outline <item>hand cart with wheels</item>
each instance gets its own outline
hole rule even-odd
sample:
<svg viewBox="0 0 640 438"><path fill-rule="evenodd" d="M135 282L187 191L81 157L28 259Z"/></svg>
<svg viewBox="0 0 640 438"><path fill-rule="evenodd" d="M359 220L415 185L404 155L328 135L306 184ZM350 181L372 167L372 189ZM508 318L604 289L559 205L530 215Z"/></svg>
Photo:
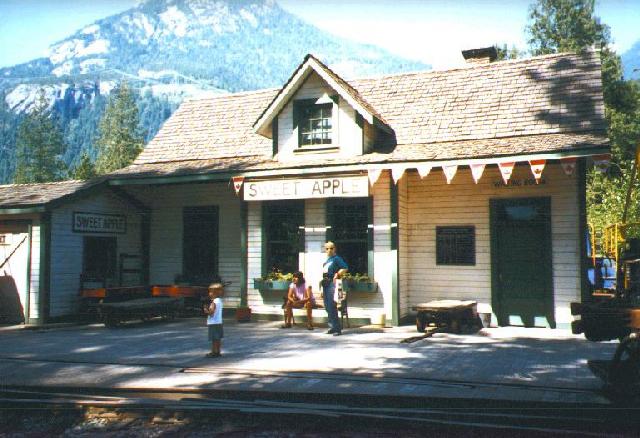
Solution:
<svg viewBox="0 0 640 438"><path fill-rule="evenodd" d="M416 319L416 327L418 332L422 333L428 329L431 331L442 331L447 330L456 333L460 333L463 327L473 328L482 326L477 310L477 302L473 301L449 300L437 300L412 306L412 310L417 312Z"/></svg>

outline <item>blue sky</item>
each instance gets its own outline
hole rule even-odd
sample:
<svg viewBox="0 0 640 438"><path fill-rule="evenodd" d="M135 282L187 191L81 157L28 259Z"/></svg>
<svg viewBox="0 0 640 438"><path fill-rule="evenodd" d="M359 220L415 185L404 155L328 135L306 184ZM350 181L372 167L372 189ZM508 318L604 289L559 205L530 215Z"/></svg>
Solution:
<svg viewBox="0 0 640 438"><path fill-rule="evenodd" d="M433 0L276 0L284 8L319 27L337 35L380 46L396 54L432 64L436 68L447 68L462 64L460 50L500 43L526 48L525 29L529 0L469 0L465 1ZM0 66L12 65L43 56L48 46L96 20L135 6L137 0L0 0ZM634 42L640 39L640 0L599 0L596 7L597 14L611 27L615 50L620 54L629 49Z"/></svg>

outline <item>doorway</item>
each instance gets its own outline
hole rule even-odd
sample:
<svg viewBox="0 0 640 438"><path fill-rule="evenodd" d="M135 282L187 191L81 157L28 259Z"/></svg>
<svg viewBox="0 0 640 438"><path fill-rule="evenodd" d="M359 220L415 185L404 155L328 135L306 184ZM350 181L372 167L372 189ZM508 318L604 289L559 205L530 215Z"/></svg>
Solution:
<svg viewBox="0 0 640 438"><path fill-rule="evenodd" d="M540 320L544 318L551 328L555 328L552 268L550 198L520 198L516 199L495 199L490 201L491 229L492 293L492 305L500 326L523 324L526 328L545 324Z"/></svg>

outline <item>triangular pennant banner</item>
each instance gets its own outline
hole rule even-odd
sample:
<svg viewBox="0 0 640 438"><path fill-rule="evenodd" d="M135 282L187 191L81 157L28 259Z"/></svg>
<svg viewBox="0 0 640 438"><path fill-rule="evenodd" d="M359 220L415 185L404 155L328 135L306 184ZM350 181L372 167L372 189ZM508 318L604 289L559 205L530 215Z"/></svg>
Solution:
<svg viewBox="0 0 640 438"><path fill-rule="evenodd" d="M416 167L419 175L421 179L425 178L430 172L432 168L432 166L428 164L421 164Z"/></svg>
<svg viewBox="0 0 640 438"><path fill-rule="evenodd" d="M560 160L562 168L564 172L567 176L572 176L575 170L576 166L577 159L575 158L563 158Z"/></svg>
<svg viewBox="0 0 640 438"><path fill-rule="evenodd" d="M457 171L457 165L450 165L448 166L443 166L443 172L444 172L447 184L450 184L455 175Z"/></svg>
<svg viewBox="0 0 640 438"><path fill-rule="evenodd" d="M380 176L382 172L382 169L368 169L368 176L371 187L372 186L376 183Z"/></svg>
<svg viewBox="0 0 640 438"><path fill-rule="evenodd" d="M529 163L536 182L537 185L542 177L542 173L546 163L546 160L542 159L540 160L530 160Z"/></svg>
<svg viewBox="0 0 640 438"><path fill-rule="evenodd" d="M395 184L397 184L397 183L404 173L407 167L404 165L400 165L392 167L392 177Z"/></svg>
<svg viewBox="0 0 640 438"><path fill-rule="evenodd" d="M505 162L503 163L498 163L498 166L500 170L503 180L505 184L508 184L508 182L511 177L515 163L516 162Z"/></svg>
<svg viewBox="0 0 640 438"><path fill-rule="evenodd" d="M236 195L238 195L241 189L243 184L244 178L243 176L234 176L236 177L232 177L234 187Z"/></svg>
<svg viewBox="0 0 640 438"><path fill-rule="evenodd" d="M483 173L485 168L486 164L470 164L471 172L475 183L477 184Z"/></svg>
<svg viewBox="0 0 640 438"><path fill-rule="evenodd" d="M601 155L593 156L593 160L595 168L599 171L603 173L606 173L610 165L610 161L611 155L609 154L604 154L606 155Z"/></svg>

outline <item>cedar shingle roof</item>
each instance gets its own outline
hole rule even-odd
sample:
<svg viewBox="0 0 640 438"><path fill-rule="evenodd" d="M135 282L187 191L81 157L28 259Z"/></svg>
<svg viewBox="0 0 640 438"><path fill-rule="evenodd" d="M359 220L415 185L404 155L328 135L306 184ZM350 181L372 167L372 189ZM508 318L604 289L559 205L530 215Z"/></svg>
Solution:
<svg viewBox="0 0 640 438"><path fill-rule="evenodd" d="M569 153L573 151L582 152L586 149L609 147L607 136L590 133L580 134L545 134L532 136L456 141L439 143L398 145L392 152L384 153L377 152L360 156L323 159L319 157L299 162L280 162L264 155L196 160L187 160L133 165L110 174L114 178L128 178L169 177L204 174L221 172L246 173L271 170L296 169L314 167L324 168L364 164L379 164L428 161L433 162L502 157L507 158L516 155L532 155L541 154L540 150Z"/></svg>
<svg viewBox="0 0 640 438"><path fill-rule="evenodd" d="M0 208L21 208L44 205L79 191L96 185L103 181L102 177L88 181L76 180L46 183L18 184L0 185Z"/></svg>
<svg viewBox="0 0 640 438"><path fill-rule="evenodd" d="M396 151L383 159L394 160L401 156L406 160L437 159L442 156L455 158L549 152L562 151L576 147L606 147L604 111L599 56L592 51L584 55L568 54L547 55L523 60L505 61L445 71L399 74L346 82L332 74L394 130ZM251 126L279 92L273 89L184 102L135 161L135 165L174 162L263 156L262 161L275 168L282 167L271 159L272 141L255 133ZM371 162L385 153L353 158L359 162ZM116 174L131 173L136 167L116 172ZM578 142L571 133L583 133ZM590 131L593 143L584 142Z"/></svg>

